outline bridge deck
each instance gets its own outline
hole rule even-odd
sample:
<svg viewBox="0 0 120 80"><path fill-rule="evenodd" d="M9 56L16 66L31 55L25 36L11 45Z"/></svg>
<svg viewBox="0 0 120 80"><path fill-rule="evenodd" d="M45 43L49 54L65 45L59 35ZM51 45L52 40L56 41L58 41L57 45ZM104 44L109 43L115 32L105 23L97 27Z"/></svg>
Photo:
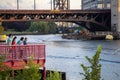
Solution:
<svg viewBox="0 0 120 80"><path fill-rule="evenodd" d="M94 10L0 10L0 14L46 14L50 13L48 14L61 13L103 13L110 12L110 9L106 9L102 10L100 9L96 9Z"/></svg>
<svg viewBox="0 0 120 80"><path fill-rule="evenodd" d="M80 25L84 26L85 28L91 31L110 31L111 29L111 23L110 25L111 19L111 10L109 9L102 9L104 10L99 9L95 10L96 9L92 10L0 10L0 22L11 22L15 21L13 22L32 21L46 21L50 22L48 21L59 22L72 22L77 24Z"/></svg>

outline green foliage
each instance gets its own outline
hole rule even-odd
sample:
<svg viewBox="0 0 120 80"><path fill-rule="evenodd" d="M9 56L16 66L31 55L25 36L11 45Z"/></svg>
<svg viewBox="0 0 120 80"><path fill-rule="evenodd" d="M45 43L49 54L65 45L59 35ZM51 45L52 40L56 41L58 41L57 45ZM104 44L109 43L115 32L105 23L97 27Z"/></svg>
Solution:
<svg viewBox="0 0 120 80"><path fill-rule="evenodd" d="M62 74L56 71L54 72L49 72L51 73L47 76L46 80L62 80Z"/></svg>
<svg viewBox="0 0 120 80"><path fill-rule="evenodd" d="M42 76L39 72L39 69L40 65L39 64L35 64L33 63L33 59L32 58L29 60L28 67L27 69L23 69L23 70L17 72L17 76L15 76L15 80L40 80Z"/></svg>
<svg viewBox="0 0 120 80"><path fill-rule="evenodd" d="M51 33L55 33L56 31L56 29L57 25L53 22L48 22L49 32Z"/></svg>
<svg viewBox="0 0 120 80"><path fill-rule="evenodd" d="M99 63L101 50L102 50L101 46L98 46L96 53L92 58L88 58L90 57L86 56L87 61L90 63L90 66L88 67L83 64L81 64L81 66L83 69L84 73L81 74L84 75L85 78L82 80L100 80L101 76L100 77L101 73L101 64Z"/></svg>
<svg viewBox="0 0 120 80"><path fill-rule="evenodd" d="M2 64L2 63L5 59L5 55L1 55L0 58L0 80L41 80L42 76L40 72L39 73L39 69L40 65L38 64L34 64L32 56L30 59L28 63L27 68L26 65L23 66L23 69L16 72L14 73L16 73L14 78L11 78L10 76L11 72L10 68L5 65ZM50 72L49 76L47 76L46 80L62 80L62 74L58 72L54 71L56 72ZM25 66L26 68L24 68Z"/></svg>
<svg viewBox="0 0 120 80"><path fill-rule="evenodd" d="M55 23L51 22L31 22L31 26L30 27L27 31L37 32L35 31L43 33L55 32L56 30L57 25Z"/></svg>
<svg viewBox="0 0 120 80"><path fill-rule="evenodd" d="M0 34L4 31L4 27L0 25Z"/></svg>
<svg viewBox="0 0 120 80"><path fill-rule="evenodd" d="M5 65L2 63L5 59L5 55L0 55L0 80L10 80L10 72L11 72L10 68Z"/></svg>

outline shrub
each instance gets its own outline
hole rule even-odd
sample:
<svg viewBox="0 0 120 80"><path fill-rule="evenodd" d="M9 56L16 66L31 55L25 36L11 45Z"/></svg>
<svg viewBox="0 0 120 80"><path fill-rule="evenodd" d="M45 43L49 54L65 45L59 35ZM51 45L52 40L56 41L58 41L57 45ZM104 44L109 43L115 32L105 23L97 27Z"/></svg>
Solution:
<svg viewBox="0 0 120 80"><path fill-rule="evenodd" d="M101 50L102 50L101 46L98 46L96 53L92 58L88 58L90 57L86 56L87 61L90 63L90 67L89 65L88 67L83 64L81 64L81 66L83 69L84 73L80 73L83 75L84 75L85 78L82 80L100 80L101 76L100 77L101 73L101 64L99 63Z"/></svg>
<svg viewBox="0 0 120 80"><path fill-rule="evenodd" d="M5 59L5 55L0 55L0 80L9 80L10 78L11 69L7 66L2 63Z"/></svg>
<svg viewBox="0 0 120 80"><path fill-rule="evenodd" d="M16 77L15 75L15 80L40 80L42 76L40 72L39 74L39 70L40 66L39 64L35 64L34 65L33 60L32 57L29 61L28 65L28 69L25 69L25 68L22 70L17 72Z"/></svg>
<svg viewBox="0 0 120 80"><path fill-rule="evenodd" d="M62 74L56 71L52 72L50 72L46 79L47 80L62 80Z"/></svg>

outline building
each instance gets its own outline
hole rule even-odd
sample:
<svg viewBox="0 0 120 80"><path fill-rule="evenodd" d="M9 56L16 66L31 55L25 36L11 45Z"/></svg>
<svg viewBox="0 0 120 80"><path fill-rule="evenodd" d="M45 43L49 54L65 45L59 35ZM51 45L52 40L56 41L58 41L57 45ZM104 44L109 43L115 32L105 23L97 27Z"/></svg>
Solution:
<svg viewBox="0 0 120 80"><path fill-rule="evenodd" d="M118 32L119 34L119 39L120 37L120 0L111 0L111 19L112 17L111 23L111 27L113 32Z"/></svg>
<svg viewBox="0 0 120 80"><path fill-rule="evenodd" d="M114 32L118 33L119 36L118 36L120 39L120 0L82 0L82 7L81 5L82 9L111 9L111 31Z"/></svg>
<svg viewBox="0 0 120 80"><path fill-rule="evenodd" d="M110 9L111 7L111 0L82 0L82 9Z"/></svg>

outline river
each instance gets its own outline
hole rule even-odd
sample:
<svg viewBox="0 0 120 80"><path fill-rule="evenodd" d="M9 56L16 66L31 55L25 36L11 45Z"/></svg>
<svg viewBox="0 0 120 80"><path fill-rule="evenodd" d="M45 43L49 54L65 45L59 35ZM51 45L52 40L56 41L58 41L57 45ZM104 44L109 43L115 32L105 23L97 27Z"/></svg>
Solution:
<svg viewBox="0 0 120 80"><path fill-rule="evenodd" d="M120 40L110 40L112 41L104 40L71 40L63 39L62 40L61 35L56 34L58 35L24 35L24 37L28 37L28 43L43 44L47 45L46 46L46 66L47 70L53 70L66 72L66 74L67 80L82 80L83 76L79 74L83 72L83 71L80 65L81 64L89 65L86 59L85 60L85 56L92 57L95 53L98 45L100 45L102 46L102 50L100 63L102 64L101 79L108 80L120 80ZM17 37L20 38L20 36Z"/></svg>

